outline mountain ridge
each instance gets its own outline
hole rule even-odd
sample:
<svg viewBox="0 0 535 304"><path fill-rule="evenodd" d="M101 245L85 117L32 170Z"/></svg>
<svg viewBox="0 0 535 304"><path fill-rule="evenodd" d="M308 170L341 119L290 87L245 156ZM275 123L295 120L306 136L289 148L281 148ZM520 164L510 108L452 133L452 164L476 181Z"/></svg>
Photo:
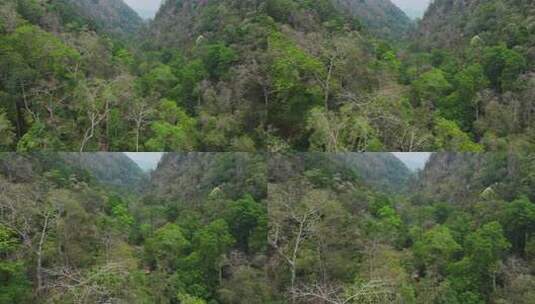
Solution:
<svg viewBox="0 0 535 304"><path fill-rule="evenodd" d="M122 36L127 35L133 35L142 26L143 21L139 15L128 5L122 0L62 0L76 7L78 11L97 24L97 25L102 26L103 30L109 33Z"/></svg>
<svg viewBox="0 0 535 304"><path fill-rule="evenodd" d="M390 0L334 0L343 9L347 9L355 16L362 20L363 24L367 26L370 32L380 37L385 37L391 39L398 39L407 33L412 23L409 17L397 6Z"/></svg>

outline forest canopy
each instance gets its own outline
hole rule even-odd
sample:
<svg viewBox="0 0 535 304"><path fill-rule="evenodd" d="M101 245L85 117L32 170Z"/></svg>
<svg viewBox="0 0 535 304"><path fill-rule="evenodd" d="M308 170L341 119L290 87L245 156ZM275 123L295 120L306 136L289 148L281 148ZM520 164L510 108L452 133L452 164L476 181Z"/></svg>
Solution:
<svg viewBox="0 0 535 304"><path fill-rule="evenodd" d="M423 169L413 173L390 153L350 153L338 154L310 153L261 155L253 153L166 153L153 173L145 173L123 154L1 153L0 162L0 303L211 303L215 304L258 303L287 304L314 303L532 303L534 299L535 223L535 157L522 154L488 153L483 154L433 153ZM123 183L111 183L110 176L122 176ZM102 175L101 163L108 164L105 169L110 175ZM370 170L370 162L380 170Z"/></svg>
<svg viewBox="0 0 535 304"><path fill-rule="evenodd" d="M434 1L421 21L414 23L389 1L220 0L206 1L165 1L153 20L144 23L123 1L77 1L5 0L0 6L0 149L7 151L59 150L64 151L332 151L533 151L533 127L533 70L535 39L531 14L535 8L530 1L495 0L491 1Z"/></svg>

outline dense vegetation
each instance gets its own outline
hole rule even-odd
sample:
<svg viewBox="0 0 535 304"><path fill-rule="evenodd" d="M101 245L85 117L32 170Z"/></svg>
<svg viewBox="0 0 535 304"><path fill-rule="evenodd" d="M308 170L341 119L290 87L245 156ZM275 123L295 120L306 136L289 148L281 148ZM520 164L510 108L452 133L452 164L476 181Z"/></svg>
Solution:
<svg viewBox="0 0 535 304"><path fill-rule="evenodd" d="M482 154L438 153L433 155L423 171L411 173L390 154L331 154L315 153L262 155L242 153L206 153L166 154L144 188L134 178L142 174L139 169L123 170L128 160L123 154L93 154L89 157L78 154L3 154L0 158L0 303L137 303L226 304L249 303L458 303L524 304L533 303L535 286L535 157L518 154ZM109 163L108 171L131 182L112 185L87 164ZM380 170L374 173L366 167L373 162Z"/></svg>
<svg viewBox="0 0 535 304"><path fill-rule="evenodd" d="M91 160L73 161L75 155L47 154L5 154L0 155L0 303L185 303L190 304L213 303L266 303L270 293L270 286L264 271L267 251L267 212L264 202L266 195L265 162L261 156L238 154L217 154L167 155L160 164L153 185L141 193L136 193L136 183L112 187L105 181L78 164L118 162L109 169L125 177L138 175L135 171L125 172L120 160L127 162L126 156L119 154L91 154ZM182 159L180 175L173 175L169 172L177 158ZM159 190L174 185L174 193ZM200 171L196 169L209 165L212 170ZM62 162L66 156L71 160L72 166Z"/></svg>
<svg viewBox="0 0 535 304"><path fill-rule="evenodd" d="M270 224L269 243L275 253L271 258L271 279L275 287L286 299L284 303L532 303L535 299L535 246L535 194L534 157L510 154L455 154L439 153L432 156L425 170L414 180L405 184L405 191L394 193L384 187L369 186L366 181L330 161L333 156L328 154L315 155L307 154L280 156L270 166L270 179L268 201ZM323 162L316 162L322 156Z"/></svg>
<svg viewBox="0 0 535 304"><path fill-rule="evenodd" d="M432 3L420 25L415 37L419 41L408 48L401 70L401 81L411 86L411 102L428 108L457 125L486 149L495 150L533 150L534 93L535 25L532 18L535 8L533 1L500 0L484 1L445 1L437 0Z"/></svg>
<svg viewBox="0 0 535 304"><path fill-rule="evenodd" d="M145 25L120 1L77 1L5 0L0 5L0 147L5 150L134 151L153 150L164 151L266 151L308 150L321 151L441 150L460 151L504 150L533 150L533 80L534 38L531 1L496 0L490 1L435 1L415 30L400 11L388 1L228 0L167 0L153 21Z"/></svg>

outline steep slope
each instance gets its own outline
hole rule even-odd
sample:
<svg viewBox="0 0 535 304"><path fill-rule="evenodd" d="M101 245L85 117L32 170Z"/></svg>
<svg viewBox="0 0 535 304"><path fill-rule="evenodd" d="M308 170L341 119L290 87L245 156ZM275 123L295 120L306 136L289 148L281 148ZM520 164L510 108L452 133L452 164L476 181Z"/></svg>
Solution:
<svg viewBox="0 0 535 304"><path fill-rule="evenodd" d="M382 80L393 72L395 56L388 46L371 37L360 19L347 8L341 9L342 4L330 0L312 1L285 0L251 1L222 0L214 1L184 1L165 1L147 33L145 46L153 52L162 52L163 64L158 70L169 67L175 77L188 84L178 86L164 92L164 96L200 117L204 140L204 152L218 149L216 140L226 138L226 146L235 146L247 152L245 143L253 141L255 146L274 151L287 150L329 149L317 137L326 136L318 126L328 110L337 111L346 104L345 113L355 110L351 104L378 89ZM346 150L360 150L357 146L379 141L359 136L360 130L346 131L356 137L347 139L355 146ZM359 11L368 9L358 5ZM239 129L243 136L236 135Z"/></svg>
<svg viewBox="0 0 535 304"><path fill-rule="evenodd" d="M125 155L121 153L52 153L37 152L33 153L1 153L0 164L0 172L10 180L19 181L28 181L32 180L36 177L42 176L47 174L51 176L59 183L66 183L71 179L89 182L95 182L105 188L118 190L128 192L141 193L148 178L136 164Z"/></svg>
<svg viewBox="0 0 535 304"><path fill-rule="evenodd" d="M423 188L404 193L393 194L384 187L370 187L365 179L352 179L347 173L349 166L335 166L324 153L307 163L305 154L275 156L272 167L287 172L270 178L269 199L271 231L269 241L274 253L270 261L270 279L287 298L284 303L466 303L497 303L501 301L515 303L532 303L533 293L529 292L535 285L531 244L535 235L535 205L525 195L533 191L534 181L532 172L535 158L518 155L436 153L432 158L423 177L428 184ZM441 198L447 195L456 199L449 201ZM530 164L532 169L520 169ZM492 187L481 189L490 182ZM420 190L425 198L418 196ZM370 158L364 154L361 159Z"/></svg>
<svg viewBox="0 0 535 304"><path fill-rule="evenodd" d="M410 96L411 102L415 105L427 104L444 118L458 126L485 149L493 151L502 150L532 151L535 142L534 133L535 102L533 102L535 77L535 24L533 18L535 7L534 1L496 0L485 1L473 0L437 0L432 3L419 25L403 64L402 76L403 82L412 85ZM447 149L447 151L459 151L459 149Z"/></svg>
<svg viewBox="0 0 535 304"><path fill-rule="evenodd" d="M441 201L455 203L474 201L487 198L499 198L511 201L521 195L525 195L533 199L535 195L533 187L535 180L532 173L535 166L535 157L524 154L490 153L477 154L469 153L435 153L431 157L425 168L420 174L415 190L420 192L424 204L428 198L432 201Z"/></svg>
<svg viewBox="0 0 535 304"><path fill-rule="evenodd" d="M121 1L73 1L69 0L49 1L25 0L8 0L0 2L0 109L1 131L0 150L5 151L51 150L55 151L108 150L122 151L135 149L126 147L117 148L109 136L115 134L123 146L129 137L123 132L110 132L110 125L97 117L104 112L108 119L113 113L123 126L131 124L126 118L128 108L133 109L132 105L126 107L126 101L138 100L132 87L135 78L131 70L135 58L125 33L132 34L138 18ZM108 102L101 102L103 94L107 94ZM105 125L107 131L99 132L99 127ZM110 87L121 86L118 91ZM113 128L122 128L116 123ZM102 141L101 136L109 137Z"/></svg>
<svg viewBox="0 0 535 304"><path fill-rule="evenodd" d="M489 1L475 0L435 0L429 7L424 17L420 23L418 33L430 46L439 47L457 47L466 44L477 35L485 43L495 43L506 42L508 46L523 45L529 48L534 46L535 42L529 37L533 32L534 21L532 17L535 12L535 4L528 0L493 0Z"/></svg>
<svg viewBox="0 0 535 304"><path fill-rule="evenodd" d="M262 154L236 153L167 153L162 158L156 170L152 172L150 187L140 202L134 207L136 216L140 224L139 237L145 239L146 252L149 258L147 267L157 280L163 276L167 280L178 280L179 284L171 284L154 292L161 299L162 293L171 300L163 302L176 303L188 302L189 298L182 296L185 292L200 299L198 303L274 303L274 295L270 289L266 273L268 223L266 199L267 193L265 159ZM192 244L172 255L172 260L180 263L163 264L159 252L166 252L169 244L175 244L174 238L170 243L168 237L170 228L178 232ZM145 237L147 228L155 231L154 235L161 241L162 245L154 250L154 236L151 240Z"/></svg>
<svg viewBox="0 0 535 304"><path fill-rule="evenodd" d="M392 154L388 153L343 153L334 155L334 158L343 164L347 168L354 170L366 183L383 191L400 191L405 188L407 182L412 174L405 164Z"/></svg>
<svg viewBox="0 0 535 304"><path fill-rule="evenodd" d="M101 303L106 302L145 303L209 303L274 303L265 272L267 229L267 209L263 201L265 197L265 183L259 182L263 189L254 189L248 172L261 173L239 164L248 161L247 155L237 156L218 154L207 154L196 158L190 154L178 159L169 154L160 164L157 182L176 192L168 200L160 193L144 196L130 188L126 192L123 184L130 182L129 171L141 171L123 154L5 153L0 155L0 278L1 301L8 303ZM194 175L217 188L204 191L210 187L199 187L195 180L189 185L182 181ZM192 164L208 161L217 167L212 170ZM184 196L192 193L199 193L198 197ZM179 169L179 175L172 175L174 169ZM122 183L114 186L119 176Z"/></svg>
<svg viewBox="0 0 535 304"><path fill-rule="evenodd" d="M111 34L122 35L132 35L142 26L143 21L139 15L122 0L61 0L55 5L60 5L61 2L71 5L76 12L89 20L99 29ZM60 10L64 15L66 12L64 6Z"/></svg>
<svg viewBox="0 0 535 304"><path fill-rule="evenodd" d="M411 175L410 170L398 159L393 155L389 153L302 153L291 154L273 154L269 160L269 175L271 181L283 182L294 177L303 175L307 176L310 180L321 184L325 183L330 185L343 184L343 181L359 182L358 183L377 190L388 192L398 192L405 188L407 182Z"/></svg>
<svg viewBox="0 0 535 304"><path fill-rule="evenodd" d="M369 30L375 35L386 38L395 39L400 39L400 37L407 33L411 25L411 21L407 15L399 8L389 0L335 0L338 5L345 9L349 10L354 16L358 17Z"/></svg>
<svg viewBox="0 0 535 304"><path fill-rule="evenodd" d="M108 153L103 152L99 153L62 153L58 155L67 163L80 168L89 172L100 182L106 184L136 193L141 193L146 186L149 176L145 174L137 164L128 157L122 153Z"/></svg>
<svg viewBox="0 0 535 304"><path fill-rule="evenodd" d="M248 193L257 199L265 197L266 193L266 168L264 156L260 154L240 153L193 153L166 153L162 158L156 170L151 173L151 179L149 195L159 198L188 204L197 203L210 195L220 195L225 198L237 199Z"/></svg>

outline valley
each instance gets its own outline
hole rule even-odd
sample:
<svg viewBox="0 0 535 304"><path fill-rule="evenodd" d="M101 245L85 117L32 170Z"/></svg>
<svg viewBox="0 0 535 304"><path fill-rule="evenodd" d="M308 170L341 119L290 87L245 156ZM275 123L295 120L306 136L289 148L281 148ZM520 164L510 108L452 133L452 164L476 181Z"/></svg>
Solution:
<svg viewBox="0 0 535 304"><path fill-rule="evenodd" d="M0 5L0 304L104 303L109 304L529 304L535 303L535 3L531 0L169 0L153 2L128 0L1 0Z"/></svg>
<svg viewBox="0 0 535 304"><path fill-rule="evenodd" d="M412 173L399 159L388 153L299 153L262 155L253 153L165 153L152 173L143 172L125 153L1 153L0 161L0 303L176 303L193 304L216 303L482 303L532 303L534 288L535 158L529 155L500 153L432 153L423 169Z"/></svg>
<svg viewBox="0 0 535 304"><path fill-rule="evenodd" d="M340 152L349 151L534 151L533 69L535 40L531 15L534 9L531 1L494 0L486 2L437 0L432 3L421 21L413 22L390 1L226 0L197 1L193 0L165 1L152 21L144 21L122 1L80 1L5 0L0 7L0 149L6 151L200 151L273 152L296 151Z"/></svg>

